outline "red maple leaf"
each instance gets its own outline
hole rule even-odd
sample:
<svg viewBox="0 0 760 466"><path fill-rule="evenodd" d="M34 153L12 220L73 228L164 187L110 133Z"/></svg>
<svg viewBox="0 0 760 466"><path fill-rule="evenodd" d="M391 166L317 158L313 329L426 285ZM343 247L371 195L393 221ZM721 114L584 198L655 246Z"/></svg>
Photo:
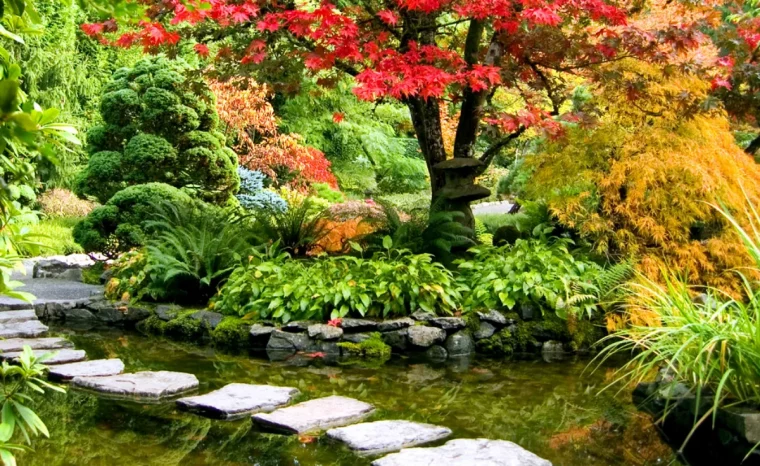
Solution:
<svg viewBox="0 0 760 466"><path fill-rule="evenodd" d="M344 119L345 115L343 113L339 112L335 112L333 115L333 122L337 124L341 123ZM332 321L333 320L329 321L332 322Z"/></svg>
<svg viewBox="0 0 760 466"><path fill-rule="evenodd" d="M207 45L205 44L199 43L194 46L194 50L195 50L197 54L203 57L207 57L209 54L209 49Z"/></svg>
<svg viewBox="0 0 760 466"><path fill-rule="evenodd" d="M399 20L398 16L393 12L389 10L385 10L377 13L377 16L385 23L391 26L397 25Z"/></svg>

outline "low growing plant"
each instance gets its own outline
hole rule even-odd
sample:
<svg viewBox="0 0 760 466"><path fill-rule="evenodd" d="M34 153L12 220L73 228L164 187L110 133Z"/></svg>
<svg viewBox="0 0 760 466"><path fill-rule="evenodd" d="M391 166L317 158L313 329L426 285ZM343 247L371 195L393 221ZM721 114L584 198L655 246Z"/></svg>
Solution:
<svg viewBox="0 0 760 466"><path fill-rule="evenodd" d="M450 314L456 309L460 296L456 288L453 274L426 254L414 254L405 250L393 250L391 238L386 238L384 251L377 253L370 259L346 256L333 257L321 256L313 260L291 260L288 253L277 254L272 247L266 252L254 252L249 263L236 269L220 292L220 297L214 306L226 313L285 322L292 320L326 320L349 316L394 317L407 315L420 308L438 314ZM360 247L354 243L353 247L361 252Z"/></svg>
<svg viewBox="0 0 760 466"><path fill-rule="evenodd" d="M560 317L591 315L596 311L600 289L594 280L603 268L594 263L574 257L569 250L572 241L568 239L554 238L547 240L543 239L517 240L515 244L498 247L481 246L472 249L473 259L458 262L458 281L464 291L465 297L464 308L470 310L487 309L503 307L511 310L521 304L532 304L542 309L554 312Z"/></svg>

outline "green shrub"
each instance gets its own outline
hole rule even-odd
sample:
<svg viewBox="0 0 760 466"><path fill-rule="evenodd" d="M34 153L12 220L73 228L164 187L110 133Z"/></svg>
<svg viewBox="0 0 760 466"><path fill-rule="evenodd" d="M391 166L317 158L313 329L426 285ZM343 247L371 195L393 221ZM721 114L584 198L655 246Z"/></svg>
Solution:
<svg viewBox="0 0 760 466"><path fill-rule="evenodd" d="M327 183L312 183L311 187L313 191L315 197L321 198L326 200L331 203L341 203L346 201L345 195L342 192L331 189Z"/></svg>
<svg viewBox="0 0 760 466"><path fill-rule="evenodd" d="M191 205L195 202L190 196L176 188L162 183L150 183L129 187L116 193L106 204L95 209L83 220L76 225L73 232L75 241L88 253L95 252L103 253L110 257L114 257L119 253L144 245L147 239L146 234L147 225L155 211L155 206L163 202L168 202L174 205Z"/></svg>
<svg viewBox="0 0 760 466"><path fill-rule="evenodd" d="M106 203L115 193L127 186L152 182L161 182L180 188L192 188L204 201L225 204L237 190L239 183L236 171L238 157L215 136L218 118L215 112L213 95L202 80L191 76L189 67L183 61L171 60L159 56L143 59L132 68L117 71L102 97L100 109L104 124L91 128L88 134L88 150L91 155L87 166L77 179L76 190L79 195L96 197L101 203Z"/></svg>
<svg viewBox="0 0 760 466"><path fill-rule="evenodd" d="M91 202L77 198L70 190L59 188L53 188L41 194L37 200L43 214L49 218L68 218L83 217L87 215L94 209L95 205Z"/></svg>
<svg viewBox="0 0 760 466"><path fill-rule="evenodd" d="M287 210L282 211L267 209L253 211L254 231L259 243L277 243L282 249L295 256L303 256L322 238L329 233L325 219L325 214L320 208L316 207L315 201L311 198L302 198L297 203L293 202Z"/></svg>
<svg viewBox="0 0 760 466"><path fill-rule="evenodd" d="M48 255L65 255L79 253L83 252L82 247L74 241L72 229L82 219L75 217L69 217L67 218L50 218L41 220L37 223L28 226L30 239L37 244L34 248L27 248L21 243L19 253L24 256L31 256L39 254Z"/></svg>
<svg viewBox="0 0 760 466"><path fill-rule="evenodd" d="M122 284L113 294L120 295L126 292L133 299L149 298L155 300L205 304L234 268L242 264L242 258L247 256L251 248L249 229L222 209L206 204L189 204L176 206L168 203L162 203L154 206L155 210L145 224L145 230L152 233L144 248L140 250L140 260L138 264L129 256L116 264L114 275Z"/></svg>
<svg viewBox="0 0 760 466"><path fill-rule="evenodd" d="M290 260L287 254L276 255L270 250L267 254L255 252L249 263L235 270L220 292L220 299L214 306L226 314L249 315L256 319L273 319L282 322L313 319L321 321L349 316L390 317L407 315L420 308L438 314L450 314L456 309L460 296L455 286L453 274L426 254L416 255L404 250L387 250L369 259L345 256L335 257L324 256L310 261ZM390 249L390 238L385 245Z"/></svg>
<svg viewBox="0 0 760 466"><path fill-rule="evenodd" d="M386 359L390 358L392 352L391 347L384 342L380 333L374 332L369 335L369 338L359 343L345 342L338 343L338 346L351 355L367 358L376 359Z"/></svg>
<svg viewBox="0 0 760 466"><path fill-rule="evenodd" d="M594 282L603 269L595 263L576 258L568 251L573 242L567 239L553 238L549 240L532 239L528 240L518 239L514 245L506 245L498 248L483 246L472 249L473 259L458 262L458 281L466 291L465 310L491 309L501 307L512 309L521 304L533 304L541 309L556 313L559 317L590 315L596 310L600 289Z"/></svg>

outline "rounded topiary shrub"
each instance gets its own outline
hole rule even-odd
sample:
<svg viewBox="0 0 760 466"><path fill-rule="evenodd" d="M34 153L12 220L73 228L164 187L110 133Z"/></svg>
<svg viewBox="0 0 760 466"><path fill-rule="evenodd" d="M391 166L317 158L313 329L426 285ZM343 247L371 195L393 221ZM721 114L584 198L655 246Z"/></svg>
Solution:
<svg viewBox="0 0 760 466"><path fill-rule="evenodd" d="M159 56L143 59L133 67L117 70L105 88L100 107L104 124L93 127L87 134L89 162L77 180L76 191L81 196L90 196L105 204L117 191L128 186L152 182L165 183L175 187L192 189L200 200L223 205L236 193L239 185L236 154L226 147L217 130L218 120L214 103L214 97L202 79L194 77L186 63Z"/></svg>
<svg viewBox="0 0 760 466"><path fill-rule="evenodd" d="M164 202L168 202L174 205L186 205L196 202L186 193L172 186L162 183L148 183L129 187L118 192L104 205L95 209L83 220L75 226L73 233L75 241L81 245L86 252L99 252L111 257L119 253L144 244L147 234L151 234L146 227L151 218L157 205Z"/></svg>

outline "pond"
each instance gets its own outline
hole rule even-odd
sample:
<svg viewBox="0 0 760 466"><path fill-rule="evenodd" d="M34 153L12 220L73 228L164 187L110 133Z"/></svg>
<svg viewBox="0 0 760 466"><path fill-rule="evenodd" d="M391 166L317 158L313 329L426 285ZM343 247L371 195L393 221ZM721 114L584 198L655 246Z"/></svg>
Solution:
<svg viewBox="0 0 760 466"><path fill-rule="evenodd" d="M168 370L194 373L199 378L201 394L231 382L268 384L298 387L305 399L334 394L351 396L376 405L375 419L405 419L447 426L453 430L453 438L486 438L511 440L560 466L679 464L672 449L662 441L649 416L636 411L630 401L630 392L597 394L613 368L606 368L593 373L583 372L589 361L581 359L550 363L542 360L509 361L480 358L438 365L396 357L380 367L349 365L328 366L318 359L299 357L280 362L224 352L116 330L78 331L52 328L53 332L66 333L91 359L120 357L128 370ZM35 441L35 452L19 455L20 465L244 465L365 465L370 463L323 438L285 436L256 432L248 419L233 422L215 421L178 411L172 402L154 405L107 400L71 390L66 394L54 395L37 410L50 429L51 439Z"/></svg>

